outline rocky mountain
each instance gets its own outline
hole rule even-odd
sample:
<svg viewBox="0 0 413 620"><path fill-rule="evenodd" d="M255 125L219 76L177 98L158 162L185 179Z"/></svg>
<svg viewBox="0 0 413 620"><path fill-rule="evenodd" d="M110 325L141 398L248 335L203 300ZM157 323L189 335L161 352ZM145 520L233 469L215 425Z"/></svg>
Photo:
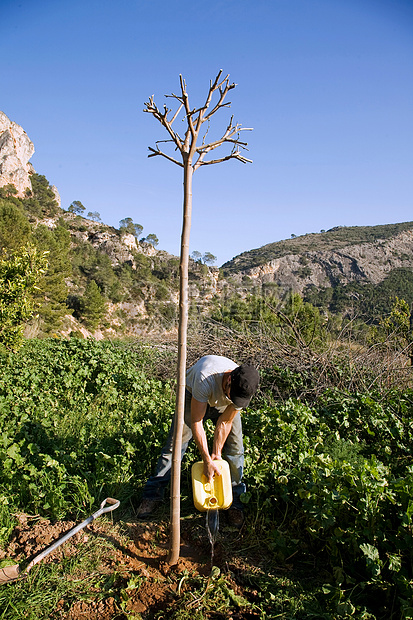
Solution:
<svg viewBox="0 0 413 620"><path fill-rule="evenodd" d="M23 129L0 111L0 241L16 238L9 226L19 229L22 241L36 243L40 249L49 251L49 283L44 284L41 294L46 301L47 310L39 311L40 323L30 325L30 335L56 330L67 335L73 332L103 336L135 335L150 330L174 330L176 326L179 280L178 259L142 240L131 229L110 227L94 218L85 218L76 209L62 210L57 189L50 186L46 178L35 173L29 161L34 151L34 146ZM340 290L341 299L369 296L371 306L377 303L378 296L389 298L396 293L413 304L413 222L366 227L338 227L273 243L242 253L218 269L190 260L189 293L192 308L197 314L208 313L212 307L222 306L232 299L246 299L250 295L275 295L282 299L291 291L298 293L306 300L325 309L345 313L347 305L334 302L334 292Z"/></svg>
<svg viewBox="0 0 413 620"><path fill-rule="evenodd" d="M355 283L377 285L388 277L392 271L403 269L413 271L413 222L365 227L338 227L325 232L310 234L266 245L261 248L243 253L222 266L225 275L240 283L248 277L255 287L273 283L283 290L292 290L304 295L309 288L324 288Z"/></svg>
<svg viewBox="0 0 413 620"><path fill-rule="evenodd" d="M63 333L78 332L86 336L90 333L90 325L84 324L79 305L92 279L97 283L105 301L105 313L93 331L96 336L138 335L151 330L175 330L178 304L179 259L123 230L106 225L60 209L55 216L41 221L39 225L44 225L53 230L63 226L70 234L70 257L72 264L72 275L65 277L68 288L68 305L74 310L73 314L65 317ZM190 270L189 298L200 308L204 308L216 293L219 276L219 269L191 261Z"/></svg>
<svg viewBox="0 0 413 620"><path fill-rule="evenodd" d="M34 171L29 161L33 154L35 149L33 144L26 133L21 126L9 119L4 113L0 111L0 187L10 184L14 185L17 190L17 195L22 197L27 189L31 190L30 174Z"/></svg>
<svg viewBox="0 0 413 620"><path fill-rule="evenodd" d="M4 112L0 111L0 188L8 185L12 185L16 188L18 197L23 197L32 190L31 177L35 170L29 160L30 160L35 151L34 145L22 127L8 118ZM56 187L51 185L58 207L61 203L60 196Z"/></svg>

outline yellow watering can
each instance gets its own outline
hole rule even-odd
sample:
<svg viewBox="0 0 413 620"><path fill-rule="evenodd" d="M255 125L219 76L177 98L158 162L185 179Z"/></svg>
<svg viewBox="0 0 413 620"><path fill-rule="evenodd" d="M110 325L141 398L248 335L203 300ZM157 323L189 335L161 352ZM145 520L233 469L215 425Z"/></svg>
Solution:
<svg viewBox="0 0 413 620"><path fill-rule="evenodd" d="M192 482L194 505L199 511L204 512L208 510L220 509L228 509L232 502L232 486L229 465L227 461L223 460L215 460L214 463L220 471L221 475L215 475L210 484L203 473L204 465L203 461L195 462L192 467Z"/></svg>

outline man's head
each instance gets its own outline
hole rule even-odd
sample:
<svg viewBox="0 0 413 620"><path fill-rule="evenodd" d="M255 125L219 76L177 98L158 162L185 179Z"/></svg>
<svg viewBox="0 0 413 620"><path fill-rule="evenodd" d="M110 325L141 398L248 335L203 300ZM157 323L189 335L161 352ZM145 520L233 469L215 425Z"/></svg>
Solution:
<svg viewBox="0 0 413 620"><path fill-rule="evenodd" d="M249 362L240 365L231 372L230 399L236 408L243 408L247 406L258 387L259 381L259 374L256 368Z"/></svg>

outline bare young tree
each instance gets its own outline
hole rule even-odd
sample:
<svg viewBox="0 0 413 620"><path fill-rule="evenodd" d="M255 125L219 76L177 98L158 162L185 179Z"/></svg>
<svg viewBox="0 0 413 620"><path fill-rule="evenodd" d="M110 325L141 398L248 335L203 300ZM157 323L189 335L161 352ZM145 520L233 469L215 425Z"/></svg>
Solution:
<svg viewBox="0 0 413 620"><path fill-rule="evenodd" d="M177 379L177 391L175 412L171 488L171 534L168 561L170 565L176 564L179 558L180 542L180 480L182 435L184 420L185 388L187 348L189 243L192 207L192 175L201 166L216 164L235 158L243 163L252 162L242 154L248 144L240 141L240 132L247 129L238 124L234 124L232 116L221 138L208 141L210 122L213 115L223 108L231 106L226 100L228 93L237 85L229 82L229 75L223 78L220 70L215 79L211 80L205 102L198 108L193 108L190 104L185 80L180 75L180 94L165 95L175 100L176 106L175 112L164 104L162 111L156 106L153 95L146 103L144 111L153 115L167 131L169 138L155 142L156 148L149 147L150 153L148 157L161 156L183 168L184 186L183 213L183 222L181 240L180 267L180 287L179 310ZM215 159L208 158L209 154L217 148L225 145L229 147L227 154ZM182 136L173 125L178 118L185 121L185 132ZM172 153L160 146L165 143L166 148L172 144Z"/></svg>

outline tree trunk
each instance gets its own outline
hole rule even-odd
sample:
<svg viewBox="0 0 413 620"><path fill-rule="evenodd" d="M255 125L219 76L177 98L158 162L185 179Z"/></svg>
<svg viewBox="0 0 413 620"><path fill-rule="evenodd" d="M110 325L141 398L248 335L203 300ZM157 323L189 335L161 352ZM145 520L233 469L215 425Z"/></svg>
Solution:
<svg viewBox="0 0 413 620"><path fill-rule="evenodd" d="M179 315L178 347L177 392L175 410L171 480L171 531L168 561L170 565L176 564L179 558L180 544L180 486L182 435L184 420L187 347L189 242L191 222L192 200L192 174L201 165L212 165L232 159L237 159L243 163L252 161L241 155L241 150L246 149L247 143L239 141L239 133L245 129L239 124L233 124L232 116L221 138L206 144L209 128L210 118L221 109L231 104L223 102L227 95L236 85L229 82L229 75L222 79L222 70L220 70L214 81L210 81L209 91L204 105L200 108L192 108L189 103L185 81L180 74L181 95L169 95L180 104L171 118L169 114L173 112L165 106L163 112L158 109L153 96L146 102L144 111L152 114L168 132L170 138L165 142L172 142L182 157L182 162L176 157L161 150L158 140L155 148L149 147L150 153L147 157L161 156L184 168L183 224L181 242L180 273L180 292ZM230 146L230 154L214 159L205 159L210 152L222 145ZM174 124L182 110L187 124L184 137L172 128ZM197 149L196 145L201 131L203 131L202 146ZM212 98L216 92L218 99L212 104ZM202 125L207 122L203 130Z"/></svg>
<svg viewBox="0 0 413 620"><path fill-rule="evenodd" d="M171 530L168 562L171 566L178 562L180 551L180 485L181 463L182 435L184 419L186 377L188 307L188 279L189 245L192 205L192 181L193 169L190 159L184 161L184 186L183 219L181 242L180 267L180 289L179 312L178 345L177 386L177 391L174 424L173 450L171 480L171 498L170 502L171 522Z"/></svg>
<svg viewBox="0 0 413 620"><path fill-rule="evenodd" d="M410 361L412 368L413 366L413 304L410 305L409 327L409 332L410 352Z"/></svg>

